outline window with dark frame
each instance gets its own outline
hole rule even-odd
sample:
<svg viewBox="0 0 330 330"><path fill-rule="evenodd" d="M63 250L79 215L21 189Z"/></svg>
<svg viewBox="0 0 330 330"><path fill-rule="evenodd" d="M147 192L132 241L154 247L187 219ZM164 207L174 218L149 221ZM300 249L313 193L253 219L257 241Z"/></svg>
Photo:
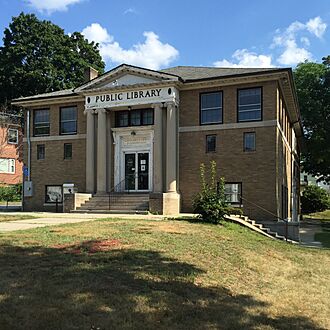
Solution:
<svg viewBox="0 0 330 330"><path fill-rule="evenodd" d="M46 185L45 188L45 203L51 203L49 204L56 203L62 203L63 197L63 190L61 185Z"/></svg>
<svg viewBox="0 0 330 330"><path fill-rule="evenodd" d="M64 107L60 108L60 134L63 135L76 134L77 132L77 107L73 106L75 107Z"/></svg>
<svg viewBox="0 0 330 330"><path fill-rule="evenodd" d="M200 123L203 125L207 124L211 124L222 123L223 111L223 105L222 107L223 99L223 93L221 92L213 92L209 93L201 93L200 96Z"/></svg>
<svg viewBox="0 0 330 330"><path fill-rule="evenodd" d="M49 109L40 109L38 110L34 110L33 114L34 120L34 136L48 136L50 133L49 111Z"/></svg>
<svg viewBox="0 0 330 330"><path fill-rule="evenodd" d="M256 151L256 133L254 132L247 132L243 134L244 138L244 150L245 152Z"/></svg>
<svg viewBox="0 0 330 330"><path fill-rule="evenodd" d="M64 159L69 160L73 159L72 158L72 143L65 143L64 146Z"/></svg>
<svg viewBox="0 0 330 330"><path fill-rule="evenodd" d="M262 118L262 91L261 86L257 88L241 89L238 90L238 122L256 121L260 121Z"/></svg>
<svg viewBox="0 0 330 330"><path fill-rule="evenodd" d="M209 153L216 152L216 135L207 135L206 138L206 153Z"/></svg>
<svg viewBox="0 0 330 330"><path fill-rule="evenodd" d="M45 158L45 146L44 144L40 144L38 145L37 146L37 160L44 160Z"/></svg>
<svg viewBox="0 0 330 330"><path fill-rule="evenodd" d="M9 128L7 134L7 140L8 144L18 144L18 130L16 129Z"/></svg>
<svg viewBox="0 0 330 330"><path fill-rule="evenodd" d="M116 127L142 126L149 125L153 125L154 123L154 113L153 109L135 109L137 110L123 111L116 111L115 114L115 119Z"/></svg>
<svg viewBox="0 0 330 330"><path fill-rule="evenodd" d="M242 183L240 182L233 182L231 183L225 183L225 195L226 201L230 204L235 205L239 205L241 204L242 188Z"/></svg>

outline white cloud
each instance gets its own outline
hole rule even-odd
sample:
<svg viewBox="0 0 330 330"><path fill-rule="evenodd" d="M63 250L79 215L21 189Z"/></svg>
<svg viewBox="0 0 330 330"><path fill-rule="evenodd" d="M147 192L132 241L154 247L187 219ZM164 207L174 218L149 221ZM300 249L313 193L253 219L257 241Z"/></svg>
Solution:
<svg viewBox="0 0 330 330"><path fill-rule="evenodd" d="M246 49L238 49L233 53L232 57L235 61L236 63L226 60L226 59L214 62L214 66L219 67L238 67L245 68L249 67L258 68L266 68L273 67L272 62L272 57L269 55L258 55L257 53L251 52Z"/></svg>
<svg viewBox="0 0 330 330"><path fill-rule="evenodd" d="M282 53L278 56L277 62L282 65L295 65L306 60L312 60L313 58L311 52L307 49L310 45L310 40L305 35L300 38L301 47L298 44L298 34L300 34L308 32L317 37L317 38L321 38L327 28L327 24L323 22L321 18L318 16L309 20L304 24L298 21L291 23L283 32L278 29L272 43L271 48L273 49L277 48L282 49Z"/></svg>
<svg viewBox="0 0 330 330"><path fill-rule="evenodd" d="M123 49L117 41L114 41L114 37L109 34L106 29L97 23L93 23L93 24L85 28L82 32L88 40L100 42L100 51L101 55L106 62L109 61L115 64L125 63L144 67L156 70L164 66L167 66L178 57L179 53L174 47L167 43L163 43L159 40L159 36L153 32L144 32L145 41L134 45L129 49Z"/></svg>
<svg viewBox="0 0 330 330"><path fill-rule="evenodd" d="M124 11L124 15L129 14L138 14L138 12L133 8L131 7L129 8Z"/></svg>
<svg viewBox="0 0 330 330"><path fill-rule="evenodd" d="M66 11L68 8L68 6L84 1L82 0L26 0L30 6L36 9L40 12L46 12L49 14L56 11Z"/></svg>
<svg viewBox="0 0 330 330"><path fill-rule="evenodd" d="M296 40L287 40L285 44L285 49L283 53L281 54L277 60L280 64L285 65L292 66L290 65L295 65L298 63L304 62L306 60L310 60L312 59L312 55L309 51L304 48L300 47L298 47L295 41Z"/></svg>
<svg viewBox="0 0 330 330"><path fill-rule="evenodd" d="M99 23L93 23L89 26L88 26L82 30L82 33L88 40L97 42L98 43L104 43L111 42L113 41L113 37L109 35L106 29L102 27Z"/></svg>
<svg viewBox="0 0 330 330"><path fill-rule="evenodd" d="M319 16L309 20L306 24L306 26L309 32L313 33L316 37L321 38L323 35L327 27L327 24L323 22L321 18Z"/></svg>

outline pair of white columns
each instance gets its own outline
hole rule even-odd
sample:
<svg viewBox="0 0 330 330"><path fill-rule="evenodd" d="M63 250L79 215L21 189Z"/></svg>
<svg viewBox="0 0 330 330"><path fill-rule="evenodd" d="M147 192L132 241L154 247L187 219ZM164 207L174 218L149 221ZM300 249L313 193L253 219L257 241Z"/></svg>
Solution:
<svg viewBox="0 0 330 330"><path fill-rule="evenodd" d="M106 109L98 109L96 110L87 110L87 121L86 144L86 191L91 193L95 192L95 190L99 193L106 193L107 173L107 168L106 164L107 160L107 124ZM97 113L98 130L97 128L97 165L96 188L95 185L95 119Z"/></svg>
<svg viewBox="0 0 330 330"><path fill-rule="evenodd" d="M174 103L171 102L166 104L166 151L165 188L163 183L163 107L161 103L154 104L154 116L155 120L154 139L154 187L153 191L159 193L165 192L170 193L177 192L176 178L177 158L177 111ZM111 152L107 146L107 121L105 108L96 110L86 110L87 118L86 151L86 191L92 193L96 191L99 193L106 193L107 171L107 153ZM97 128L97 151L96 188L95 185L95 119L97 113L98 130Z"/></svg>

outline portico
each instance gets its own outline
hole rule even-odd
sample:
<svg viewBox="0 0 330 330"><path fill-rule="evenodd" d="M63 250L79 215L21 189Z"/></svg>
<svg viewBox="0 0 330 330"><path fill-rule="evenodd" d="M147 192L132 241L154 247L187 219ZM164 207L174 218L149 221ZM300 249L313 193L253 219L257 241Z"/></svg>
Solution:
<svg viewBox="0 0 330 330"><path fill-rule="evenodd" d="M100 195L112 192L138 192L150 194L150 206L153 211L165 214L178 214L180 209L180 198L177 185L178 126L179 94L175 84L171 85L168 80L164 81L157 76L157 81L153 80L146 82L144 77L124 74L113 81L114 77L109 77L103 84L102 93L99 86L96 91L97 78L93 85L89 85L81 90L85 97L85 112L87 124L86 135L86 192ZM136 84L142 79L143 86ZM154 84L159 83L159 88Z"/></svg>

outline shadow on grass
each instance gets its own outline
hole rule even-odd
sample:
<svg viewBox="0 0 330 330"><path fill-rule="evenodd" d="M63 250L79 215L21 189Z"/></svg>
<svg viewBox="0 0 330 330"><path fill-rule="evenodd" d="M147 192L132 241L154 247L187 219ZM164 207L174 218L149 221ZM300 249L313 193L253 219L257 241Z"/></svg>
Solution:
<svg viewBox="0 0 330 330"><path fill-rule="evenodd" d="M194 283L194 279L204 271L190 264L166 257L158 252L118 248L105 252L89 253L83 250L78 253L66 248L19 247L7 245L0 247L0 329L89 329L93 328L108 329L202 329L209 328L232 329L248 329L264 327L279 329L322 329L305 317L298 315L290 317L285 316L271 317L265 313L267 304L247 295L234 295L226 287L201 287Z"/></svg>

